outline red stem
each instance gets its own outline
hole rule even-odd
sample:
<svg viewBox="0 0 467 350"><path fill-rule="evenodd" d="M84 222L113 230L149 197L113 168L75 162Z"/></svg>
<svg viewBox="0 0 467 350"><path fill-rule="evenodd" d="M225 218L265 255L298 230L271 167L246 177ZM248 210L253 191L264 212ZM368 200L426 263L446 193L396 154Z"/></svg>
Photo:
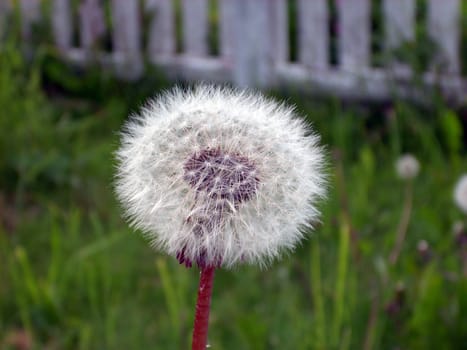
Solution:
<svg viewBox="0 0 467 350"><path fill-rule="evenodd" d="M207 345L207 340L210 306L213 284L215 269L215 267L209 266L201 268L200 282L199 285L194 324L192 343L192 350L205 350Z"/></svg>

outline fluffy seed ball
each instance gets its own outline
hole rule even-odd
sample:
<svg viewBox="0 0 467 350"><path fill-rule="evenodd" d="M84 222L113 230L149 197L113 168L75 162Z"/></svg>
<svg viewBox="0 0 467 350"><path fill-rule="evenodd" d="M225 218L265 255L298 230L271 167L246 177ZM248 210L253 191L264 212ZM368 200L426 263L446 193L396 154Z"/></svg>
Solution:
<svg viewBox="0 0 467 350"><path fill-rule="evenodd" d="M406 180L412 179L416 177L419 173L420 165L417 159L411 154L405 154L398 158L396 165L396 170L397 174L401 179Z"/></svg>
<svg viewBox="0 0 467 350"><path fill-rule="evenodd" d="M454 198L455 202L462 211L467 214L467 173L460 178L455 187L454 192Z"/></svg>
<svg viewBox="0 0 467 350"><path fill-rule="evenodd" d="M195 263L200 267L211 266L230 267L240 262L266 264L284 251L292 249L303 236L303 229L317 218L316 200L324 196L323 175L323 150L318 144L319 139L290 108L259 95L248 92L210 86L201 86L187 91L176 89L153 100L127 123L117 155L118 163L116 192L132 224L148 236L153 246L166 251L188 267Z"/></svg>

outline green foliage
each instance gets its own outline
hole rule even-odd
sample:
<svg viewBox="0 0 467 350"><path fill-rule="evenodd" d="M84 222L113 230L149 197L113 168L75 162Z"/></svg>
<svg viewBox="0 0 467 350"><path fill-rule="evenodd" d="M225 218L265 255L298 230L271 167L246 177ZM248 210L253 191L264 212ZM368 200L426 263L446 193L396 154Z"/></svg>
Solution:
<svg viewBox="0 0 467 350"><path fill-rule="evenodd" d="M461 21L460 25L461 31L460 35L461 49L461 62L466 62L467 58L467 2L463 1L461 3ZM467 64L463 64L461 68L462 77L467 75Z"/></svg>
<svg viewBox="0 0 467 350"><path fill-rule="evenodd" d="M416 73L420 74L428 70L430 62L432 62L434 55L439 49L434 41L430 36L428 32L427 21L427 3L422 0L416 0L415 33L414 40L410 40L403 43L397 48L388 53L383 60L387 61L391 60L395 60L400 63L404 63L411 67L414 71Z"/></svg>
<svg viewBox="0 0 467 350"><path fill-rule="evenodd" d="M9 44L0 52L0 103L2 107L0 117L0 186L12 192L19 188L39 182L43 185L52 182L59 183L64 180L64 172L67 167L67 162L59 152L54 152L55 144L54 116L50 106L46 102L43 94L40 90L40 75L36 65L28 66L24 61L21 54Z"/></svg>

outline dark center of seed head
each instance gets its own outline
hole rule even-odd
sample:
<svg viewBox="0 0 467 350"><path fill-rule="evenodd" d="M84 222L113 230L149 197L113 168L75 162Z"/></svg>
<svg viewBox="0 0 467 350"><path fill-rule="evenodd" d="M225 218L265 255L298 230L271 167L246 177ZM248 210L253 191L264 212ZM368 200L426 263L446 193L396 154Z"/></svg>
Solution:
<svg viewBox="0 0 467 350"><path fill-rule="evenodd" d="M232 205L237 205L252 198L255 194L259 183L255 165L246 157L238 154L230 154L216 148L214 149L207 148L196 153L187 159L184 165L184 178L196 192L200 193L204 192L210 199L218 200L220 205L222 201L230 201Z"/></svg>
<svg viewBox="0 0 467 350"><path fill-rule="evenodd" d="M191 216L185 220L193 224L193 234L201 236L210 232L221 225L222 219L243 202L250 200L256 193L259 183L259 179L255 165L244 155L228 153L218 148L206 148L189 156L184 165L184 180L196 191L198 199L203 198L201 204L203 215ZM176 255L180 263L190 267L193 263L184 256L184 249ZM202 252L195 262L201 267L206 266L206 252ZM219 265L222 260L220 256L217 260Z"/></svg>

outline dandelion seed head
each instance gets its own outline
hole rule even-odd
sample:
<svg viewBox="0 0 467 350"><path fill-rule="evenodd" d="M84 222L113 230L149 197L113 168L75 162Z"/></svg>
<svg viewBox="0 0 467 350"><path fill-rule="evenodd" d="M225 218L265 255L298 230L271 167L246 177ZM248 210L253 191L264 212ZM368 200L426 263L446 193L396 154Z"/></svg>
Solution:
<svg viewBox="0 0 467 350"><path fill-rule="evenodd" d="M464 230L464 225L463 221L457 220L459 221L455 221L452 226L452 233L455 235L460 235Z"/></svg>
<svg viewBox="0 0 467 350"><path fill-rule="evenodd" d="M454 189L454 200L457 205L461 210L463 212L467 215L467 174L464 174L458 181Z"/></svg>
<svg viewBox="0 0 467 350"><path fill-rule="evenodd" d="M398 158L396 164L396 172L400 179L407 180L415 178L418 174L420 169L420 165L418 160L411 154L405 154Z"/></svg>
<svg viewBox="0 0 467 350"><path fill-rule="evenodd" d="M423 252L427 251L429 249L429 245L427 241L425 240L421 240L417 243L417 247L418 251Z"/></svg>
<svg viewBox="0 0 467 350"><path fill-rule="evenodd" d="M131 224L143 232L154 247L166 251L188 267L194 265L231 267L239 263L257 263L264 266L285 252L294 248L319 216L316 202L325 195L324 166L324 153L318 137L292 109L255 93L204 85L185 91L175 89L152 100L139 114L132 117L125 126L120 147L117 152L117 169L116 192Z"/></svg>

